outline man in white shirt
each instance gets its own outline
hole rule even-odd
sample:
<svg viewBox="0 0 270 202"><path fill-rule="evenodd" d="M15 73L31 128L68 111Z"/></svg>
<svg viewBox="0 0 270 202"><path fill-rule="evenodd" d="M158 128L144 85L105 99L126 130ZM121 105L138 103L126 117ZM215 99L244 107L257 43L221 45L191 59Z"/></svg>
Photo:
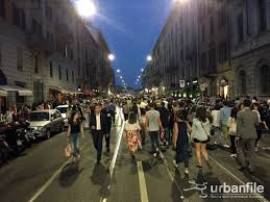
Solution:
<svg viewBox="0 0 270 202"><path fill-rule="evenodd" d="M164 128L163 130L162 124L160 118L160 113L156 110L155 109L155 105L154 103L150 103L149 108L150 106L150 110L146 112L146 125L148 129L149 135L151 140L152 150L154 157L156 157L158 152L159 152L159 139L160 131L161 129L163 135L164 131Z"/></svg>

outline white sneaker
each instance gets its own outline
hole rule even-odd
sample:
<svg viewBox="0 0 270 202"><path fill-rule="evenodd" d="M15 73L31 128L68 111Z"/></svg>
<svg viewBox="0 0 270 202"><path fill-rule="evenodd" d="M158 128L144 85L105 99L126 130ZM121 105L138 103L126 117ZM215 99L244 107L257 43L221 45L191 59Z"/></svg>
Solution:
<svg viewBox="0 0 270 202"><path fill-rule="evenodd" d="M226 148L230 148L231 147L227 144L222 145Z"/></svg>
<svg viewBox="0 0 270 202"><path fill-rule="evenodd" d="M187 175L189 175L189 170L187 169L186 168L184 173Z"/></svg>
<svg viewBox="0 0 270 202"><path fill-rule="evenodd" d="M157 157L157 153L155 153L152 155L156 158Z"/></svg>
<svg viewBox="0 0 270 202"><path fill-rule="evenodd" d="M230 156L234 158L238 157L237 156L237 154L231 154Z"/></svg>

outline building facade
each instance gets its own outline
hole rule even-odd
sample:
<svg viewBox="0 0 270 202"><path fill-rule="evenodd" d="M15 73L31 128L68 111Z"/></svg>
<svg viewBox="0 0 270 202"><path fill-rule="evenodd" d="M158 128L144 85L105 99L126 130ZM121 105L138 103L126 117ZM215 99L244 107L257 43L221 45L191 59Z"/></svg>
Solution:
<svg viewBox="0 0 270 202"><path fill-rule="evenodd" d="M193 1L175 2L168 19L153 50L153 61L147 65L148 70L144 72L145 79L144 85L149 88L155 86L165 86L169 92L186 96L197 96L202 93L209 96L235 97L240 96L256 96L263 97L270 96L269 61L270 35L269 31L270 21L270 1L266 0L197 0Z"/></svg>
<svg viewBox="0 0 270 202"><path fill-rule="evenodd" d="M100 38L95 38L89 29L92 25L87 24L78 15L75 10L71 1L63 0L0 0L0 86L1 102L10 105L14 104L39 102L51 99L58 99L66 94L82 93L88 93L95 89L105 90L111 83L113 77L111 74L112 69L106 55L110 49L104 49L104 45L101 45ZM107 83L99 83L95 81L98 76L97 74L102 68L105 72L104 75L110 75L107 79ZM104 38L102 43L106 44Z"/></svg>

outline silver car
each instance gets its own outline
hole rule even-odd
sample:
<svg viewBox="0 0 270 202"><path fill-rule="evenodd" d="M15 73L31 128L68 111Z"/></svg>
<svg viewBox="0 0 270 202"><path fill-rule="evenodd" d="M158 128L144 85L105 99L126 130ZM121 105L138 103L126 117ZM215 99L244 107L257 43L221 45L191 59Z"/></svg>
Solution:
<svg viewBox="0 0 270 202"><path fill-rule="evenodd" d="M52 133L61 133L64 127L64 120L61 115L60 111L59 111L55 109L51 109L53 110L48 110L34 111L30 112L30 115L29 119L30 123L30 127L33 131L36 137L41 138L50 138Z"/></svg>
<svg viewBox="0 0 270 202"><path fill-rule="evenodd" d="M55 108L60 111L61 114L63 119L64 119L64 123L65 127L68 127L69 124L68 123L69 113L70 115L69 105L60 105Z"/></svg>

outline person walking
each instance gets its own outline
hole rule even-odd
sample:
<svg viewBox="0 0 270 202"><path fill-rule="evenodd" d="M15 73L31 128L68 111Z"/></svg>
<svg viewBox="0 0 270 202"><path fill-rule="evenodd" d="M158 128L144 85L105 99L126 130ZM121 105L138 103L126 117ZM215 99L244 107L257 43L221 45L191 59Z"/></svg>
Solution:
<svg viewBox="0 0 270 202"><path fill-rule="evenodd" d="M148 133L150 137L152 148L152 152L154 157L157 157L157 155L159 152L159 139L160 131L162 131L162 135L164 131L160 118L160 114L155 108L155 103L151 103L149 104L150 110L146 112L146 125L148 129ZM161 138L163 138L162 136Z"/></svg>
<svg viewBox="0 0 270 202"><path fill-rule="evenodd" d="M70 118L69 119L69 124L67 134L68 139L69 137L70 146L71 144L72 154L72 160L73 162L78 164L80 159L79 139L80 136L84 137L84 131L81 116L80 112L76 110L76 107L73 107Z"/></svg>
<svg viewBox="0 0 270 202"><path fill-rule="evenodd" d="M189 131L191 131L191 127L186 119L185 113L182 112L184 111L178 110L175 115L176 117L174 125L173 136L173 144L176 151L176 153L174 163L177 168L180 162L184 162L185 170L185 174L188 175L189 173L189 157L190 159L189 150Z"/></svg>
<svg viewBox="0 0 270 202"><path fill-rule="evenodd" d="M139 122L141 129L141 140L142 146L145 144L147 131L146 128L146 113L145 109L141 109L141 117L139 118Z"/></svg>
<svg viewBox="0 0 270 202"><path fill-rule="evenodd" d="M161 122L163 127L165 131L165 138L164 142L165 146L167 146L168 147L171 140L171 135L169 129L170 114L168 109L165 106L165 102L161 102L161 106L158 111L159 111L160 115Z"/></svg>
<svg viewBox="0 0 270 202"><path fill-rule="evenodd" d="M255 142L257 138L256 126L258 125L259 121L257 113L252 111L250 108L251 104L251 102L249 99L245 99L243 103L244 107L244 109L238 113L237 118L237 133L238 149L239 158L241 166L239 170L242 171L249 170L252 174L255 170L254 162L255 160Z"/></svg>
<svg viewBox="0 0 270 202"><path fill-rule="evenodd" d="M227 125L228 129L228 133L230 137L231 145L231 153L232 151L231 157L236 157L237 155L236 144L235 140L237 131L237 116L238 110L235 106L231 111L231 114L228 120Z"/></svg>
<svg viewBox="0 0 270 202"><path fill-rule="evenodd" d="M141 149L141 142L139 136L139 134L141 130L141 128L137 120L137 116L136 113L132 112L129 115L128 121L126 121L124 128L124 137L126 138L129 151L133 161L135 158L135 153L140 147Z"/></svg>
<svg viewBox="0 0 270 202"><path fill-rule="evenodd" d="M206 146L206 145L209 141L210 137L210 129L211 125L209 120L207 117L207 113L205 107L198 107L196 110L196 116L193 120L191 137L195 145L196 156L197 162L197 167L202 170L202 156L210 169L212 168L209 162L209 158L208 153Z"/></svg>
<svg viewBox="0 0 270 202"><path fill-rule="evenodd" d="M224 140L224 147L228 148L229 146L229 141L228 124L227 126L228 122L229 118L230 118L232 109L229 105L229 100L228 102L227 100L223 102L223 106L220 110L220 114L221 128L222 133Z"/></svg>
<svg viewBox="0 0 270 202"><path fill-rule="evenodd" d="M110 145L111 133L111 129L113 116L111 112L110 105L111 104L107 104L102 110L102 112L106 117L106 125L105 134L106 150L108 154L110 151Z"/></svg>
<svg viewBox="0 0 270 202"><path fill-rule="evenodd" d="M259 144L263 134L263 131L267 130L268 128L265 121L262 121L261 114L259 110L260 104L256 102L257 103L253 103L251 107L252 111L256 113L257 114L259 123L258 124L256 127L257 137L255 144L255 151L258 151L259 147Z"/></svg>
<svg viewBox="0 0 270 202"><path fill-rule="evenodd" d="M211 111L212 121L212 130L213 136L215 139L214 144L222 144L221 137L221 129L220 112L220 105L217 103L216 103L213 110Z"/></svg>
<svg viewBox="0 0 270 202"><path fill-rule="evenodd" d="M106 115L103 114L105 113L101 113L102 105L99 103L95 105L95 107L94 114L93 112L90 116L90 126L93 140L94 146L97 152L97 162L95 163L99 164L101 160L102 151L103 143L103 137L106 132L107 126L107 122Z"/></svg>

